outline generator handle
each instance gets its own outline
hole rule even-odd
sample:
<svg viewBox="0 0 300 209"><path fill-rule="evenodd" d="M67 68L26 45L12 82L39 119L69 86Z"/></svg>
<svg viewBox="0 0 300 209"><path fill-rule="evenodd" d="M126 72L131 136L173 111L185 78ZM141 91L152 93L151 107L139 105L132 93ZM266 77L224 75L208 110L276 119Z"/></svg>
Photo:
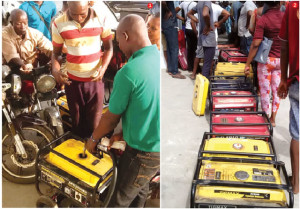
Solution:
<svg viewBox="0 0 300 209"><path fill-rule="evenodd" d="M118 172L117 174L117 168L116 159L115 155L111 151L106 148L107 149L103 149L103 145L99 146L100 144L100 142L97 146L97 152L103 152L107 154L111 157L113 163L112 172L112 179L111 183L109 187L109 189L104 201L103 202L103 208L107 208L110 201L114 192L116 185ZM96 196L96 191L98 190L94 190L93 195L95 199ZM98 180L96 188L98 188L100 184L100 180L99 182ZM102 147L101 148L101 149L98 148Z"/></svg>
<svg viewBox="0 0 300 209"><path fill-rule="evenodd" d="M282 167L282 171L284 176L286 180L287 188L288 186L289 199L289 203L288 207L291 208L293 208L294 204L294 196L291 183L289 180L287 172L285 166L280 166ZM284 165L284 162L280 161L278 162Z"/></svg>
<svg viewBox="0 0 300 209"><path fill-rule="evenodd" d="M195 203L195 197L196 183L194 181L196 180L193 180L192 184L191 195L190 204L190 208L195 208L194 201Z"/></svg>

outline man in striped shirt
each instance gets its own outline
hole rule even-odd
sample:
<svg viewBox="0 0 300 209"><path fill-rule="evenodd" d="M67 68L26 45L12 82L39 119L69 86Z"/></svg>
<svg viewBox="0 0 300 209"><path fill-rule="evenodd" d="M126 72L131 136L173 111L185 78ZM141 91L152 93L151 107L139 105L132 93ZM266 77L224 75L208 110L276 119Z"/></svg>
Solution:
<svg viewBox="0 0 300 209"><path fill-rule="evenodd" d="M78 1L76 2L68 2L69 8L67 12L63 15L54 20L52 27L52 41L53 45L52 68L52 72L57 82L66 85L65 89L69 108L72 119L72 127L74 133L82 137L89 137L98 124L101 118L104 92L104 86L102 79L113 54L112 39L111 30L105 26L105 17L99 15L88 5L88 1ZM67 49L66 64L66 73L60 70L59 56L62 54L62 48L65 43ZM104 52L101 51L101 43L103 44Z"/></svg>

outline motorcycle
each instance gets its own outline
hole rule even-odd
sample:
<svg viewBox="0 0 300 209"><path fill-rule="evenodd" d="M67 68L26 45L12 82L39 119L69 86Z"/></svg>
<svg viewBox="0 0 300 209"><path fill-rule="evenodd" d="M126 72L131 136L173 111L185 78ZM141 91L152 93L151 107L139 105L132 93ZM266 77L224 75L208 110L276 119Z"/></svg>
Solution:
<svg viewBox="0 0 300 209"><path fill-rule="evenodd" d="M8 66L4 65L2 68L2 110L3 114L2 121L2 173L5 178L15 183L33 183L35 180L35 163L38 150L64 133L58 108L56 103L57 93L55 88L56 82L51 74L48 66L33 68L30 75L14 74Z"/></svg>

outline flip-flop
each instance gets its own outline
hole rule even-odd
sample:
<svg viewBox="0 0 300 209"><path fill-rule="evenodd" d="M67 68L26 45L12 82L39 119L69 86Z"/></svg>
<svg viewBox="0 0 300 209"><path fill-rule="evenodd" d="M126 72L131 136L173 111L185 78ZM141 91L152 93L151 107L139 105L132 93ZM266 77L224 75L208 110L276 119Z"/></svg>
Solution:
<svg viewBox="0 0 300 209"><path fill-rule="evenodd" d="M174 75L171 76L174 78L182 79L186 79L186 77L185 76L178 73Z"/></svg>

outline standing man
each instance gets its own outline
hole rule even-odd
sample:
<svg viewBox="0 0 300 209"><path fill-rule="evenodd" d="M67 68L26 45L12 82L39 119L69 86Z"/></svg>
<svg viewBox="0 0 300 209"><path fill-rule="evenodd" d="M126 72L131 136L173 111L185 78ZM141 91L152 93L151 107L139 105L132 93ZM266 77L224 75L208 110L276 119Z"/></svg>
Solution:
<svg viewBox="0 0 300 209"><path fill-rule="evenodd" d="M157 172L160 166L160 66L160 56L158 51L156 45L152 45L147 35L147 28L143 18L137 15L127 15L120 21L116 35L120 48L129 60L127 64L115 75L113 90L110 100L109 111L104 114L98 126L94 131L87 143L87 148L90 152L94 152L97 144L101 138L114 129L122 117L123 137L127 144L126 149L120 159L118 171L118 177L115 191L110 202L109 207L144 207L149 189L149 183L151 179Z"/></svg>
<svg viewBox="0 0 300 209"><path fill-rule="evenodd" d="M73 132L83 138L90 136L92 132L97 126L100 120L102 113L104 90L104 84L102 78L112 57L113 51L111 30L105 24L105 17L99 15L88 5L88 1L68 2L69 10L55 20L52 26L53 45L52 68L52 73L58 83L66 84L65 89L69 108L72 120L72 126ZM60 69L59 57L61 54L64 43L67 49L66 64L66 69L67 73L65 75ZM104 52L101 51L101 43L103 44Z"/></svg>
<svg viewBox="0 0 300 209"><path fill-rule="evenodd" d="M218 5L214 3L211 4L213 13L212 17L214 24L214 29L216 41L217 44L218 38L218 31L217 29L227 20L229 16L229 12L228 12L219 5ZM201 61L199 60L204 58L203 47L198 46L196 52L196 57L194 62L194 66L192 74L191 73L190 77L193 81L196 77L196 74L198 66L200 62ZM215 50L215 54L214 58L217 59L218 59L219 54L217 46ZM218 20L219 16L221 16L221 14L223 18L219 21ZM212 67L214 62L213 61L211 66Z"/></svg>
<svg viewBox="0 0 300 209"><path fill-rule="evenodd" d="M256 5L251 1L249 1L247 0L244 4L241 9L240 16L238 20L238 35L240 38L240 48L243 53L247 55L249 54L250 48L253 38L251 34L248 29L252 13L256 9Z"/></svg>
<svg viewBox="0 0 300 209"><path fill-rule="evenodd" d="M288 4L282 22L281 29L279 35L280 40L281 38L281 55L280 59L281 75L281 81L278 88L278 95L281 99L285 99L289 92L290 106L290 123L289 127L290 133L292 138L290 146L290 150L292 173L292 178L291 180L294 194L299 194L299 1L293 1ZM288 71L288 65L289 67L289 74Z"/></svg>
<svg viewBox="0 0 300 209"><path fill-rule="evenodd" d="M178 55L179 51L178 40L178 35L176 18L176 14L175 10L174 3L173 1L162 1L162 31L165 36L165 37L167 44L167 63L168 73L174 78L185 79L185 76L181 75L179 71L178 70Z"/></svg>
<svg viewBox="0 0 300 209"><path fill-rule="evenodd" d="M193 30L191 24L191 20L187 15L188 12L197 5L197 3L193 1L184 1L178 6L180 7L176 7L176 13L178 13L181 9L184 11L185 17L184 16L185 24L185 32L187 44L187 55L188 67L188 71L192 71L195 57L195 52L197 48L197 45L195 44L197 41L197 35Z"/></svg>
<svg viewBox="0 0 300 209"><path fill-rule="evenodd" d="M50 30L51 24L50 26L51 20L56 14L56 5L51 1L27 1L23 3L22 3L19 8L23 10L27 13L29 27L35 28L36 29L40 31L50 40L51 40L51 35Z"/></svg>
<svg viewBox="0 0 300 209"><path fill-rule="evenodd" d="M203 47L204 57L204 61L202 71L202 75L206 77L206 78L210 78L209 77L210 70L215 53L216 45L217 45L216 38L214 30L213 13L212 9L212 5L210 1L199 1L195 7L191 10L188 12L188 16L194 21L198 23L199 23L199 31L198 44L199 48ZM198 12L198 19L193 15Z"/></svg>

